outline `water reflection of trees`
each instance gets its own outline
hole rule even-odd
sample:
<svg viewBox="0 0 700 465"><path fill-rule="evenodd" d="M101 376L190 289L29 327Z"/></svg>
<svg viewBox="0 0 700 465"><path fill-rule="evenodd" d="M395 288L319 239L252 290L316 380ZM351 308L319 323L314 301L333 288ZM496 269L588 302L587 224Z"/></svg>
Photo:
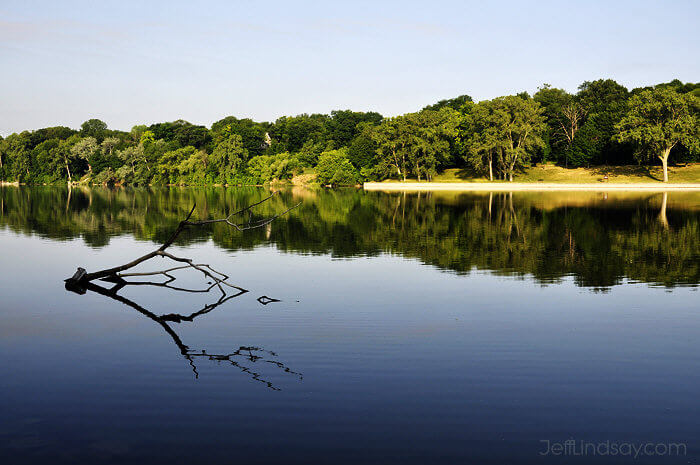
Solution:
<svg viewBox="0 0 700 465"><path fill-rule="evenodd" d="M317 191L289 189L263 206L259 214L266 215L288 208L303 197L303 205L266 227L240 236L221 224L205 230L190 230L178 239L179 244L211 239L220 246L232 250L249 249L263 243L273 243L282 250L314 254L328 253L340 257L394 253L420 260L443 269L465 274L475 268L493 271L500 274L531 275L541 282L555 282L570 274L580 286L605 287L617 284L624 278L668 286L700 282L699 208L697 194L668 193L664 204L662 192L632 195L499 193L471 194L389 194L351 190L329 190ZM139 239L163 242L195 202L203 216L222 217L242 205L253 203L266 195L266 190L253 188L233 189L214 188L202 189L116 190L98 189L69 191L51 188L3 188L0 198L0 224L17 232L32 233L59 240L81 237L93 247L107 245L111 236L130 233Z"/></svg>

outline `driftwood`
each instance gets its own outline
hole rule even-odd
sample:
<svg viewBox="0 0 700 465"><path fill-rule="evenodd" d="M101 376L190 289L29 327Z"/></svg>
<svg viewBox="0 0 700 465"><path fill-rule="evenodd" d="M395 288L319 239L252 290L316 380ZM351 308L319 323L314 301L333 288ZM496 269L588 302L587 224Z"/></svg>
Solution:
<svg viewBox="0 0 700 465"><path fill-rule="evenodd" d="M274 359L275 353L258 347L241 346L237 350L227 354L211 354L203 350L192 350L184 343L170 325L172 323L191 322L197 317L208 313L228 301L249 292L248 290L227 282L230 277L206 264L195 263L193 259L175 256L166 250L174 243L180 233L189 227L199 227L217 223L225 223L239 231L263 227L300 205L297 204L275 215L253 221L251 209L273 197L275 193L262 200L230 214L226 218L195 221L190 219L195 210L195 204L187 216L165 242L157 249L125 264L90 273L80 266L72 277L65 280L65 289L80 294L84 294L89 291L108 297L130 307L159 324L170 337L191 366L196 378L198 374L194 360L200 358L218 362L228 362L272 390L280 390L243 363L268 363L301 378L301 374L290 370L282 363ZM216 288L221 294L217 301L208 304L188 315L170 314L157 315L131 300L118 293L127 286L151 286L169 289L173 291L192 293L207 293ZM206 286L198 288L177 287L174 272L187 269L196 270L209 280ZM127 272L128 270L156 257L167 258L182 265L174 266L163 270L142 272ZM281 300L263 295L256 300L264 306ZM235 223L233 218L248 212L248 221L244 223ZM136 280L136 278L152 278L163 277L161 281ZM115 284L111 287L100 286L96 281Z"/></svg>

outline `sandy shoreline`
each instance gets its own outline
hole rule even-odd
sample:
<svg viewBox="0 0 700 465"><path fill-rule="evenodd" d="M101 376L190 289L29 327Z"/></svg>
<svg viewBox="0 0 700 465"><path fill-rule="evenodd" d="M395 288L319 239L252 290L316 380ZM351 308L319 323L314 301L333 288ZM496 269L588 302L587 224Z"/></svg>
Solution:
<svg viewBox="0 0 700 465"><path fill-rule="evenodd" d="M700 191L700 183L665 184L659 183L620 184L610 183L587 184L557 183L471 183L411 182L367 182L362 185L365 190L372 191L577 191L603 191L616 190L639 191L669 191L673 190Z"/></svg>

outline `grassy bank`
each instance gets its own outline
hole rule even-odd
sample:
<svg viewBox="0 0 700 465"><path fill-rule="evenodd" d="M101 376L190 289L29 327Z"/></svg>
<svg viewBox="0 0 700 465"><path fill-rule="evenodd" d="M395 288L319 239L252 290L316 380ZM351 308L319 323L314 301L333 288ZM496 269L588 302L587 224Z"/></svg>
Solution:
<svg viewBox="0 0 700 465"><path fill-rule="evenodd" d="M514 183L579 184L602 183L619 184L639 184L662 183L663 175L661 167L653 167L632 165L626 166L600 166L588 168L565 168L550 164L530 167L525 169L514 177ZM467 169L448 169L433 178L432 183L490 183L484 176ZM669 183L687 184L700 183L700 162L683 166L675 166L669 167ZM409 182L416 182L416 179L408 179ZM399 182L394 180L384 182ZM608 180L603 179L607 174ZM502 183L507 181L493 181Z"/></svg>

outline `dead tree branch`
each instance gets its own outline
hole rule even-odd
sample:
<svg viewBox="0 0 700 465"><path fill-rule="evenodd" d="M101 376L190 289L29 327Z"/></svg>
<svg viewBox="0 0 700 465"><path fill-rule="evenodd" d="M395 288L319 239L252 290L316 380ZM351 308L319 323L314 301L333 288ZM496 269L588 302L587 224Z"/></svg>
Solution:
<svg viewBox="0 0 700 465"><path fill-rule="evenodd" d="M250 291L228 282L229 276L213 268L207 264L195 263L193 259L177 256L167 251L181 233L189 227L199 227L219 223L224 223L240 231L263 227L300 205L299 203L277 214L253 221L252 208L270 200L276 193L232 213L224 218L194 221L190 220L196 208L195 204L186 217L164 243L157 249L122 265L89 273L81 266L72 277L65 280L65 289L81 294L91 291L113 299L134 309L159 324L170 337L191 366L196 377L199 377L194 361L196 357L219 362L227 361L252 378L264 384L270 389L280 390L270 382L262 378L260 374L244 363L266 362L300 378L301 374L291 370L281 362L272 358L277 354L257 347L241 347L234 352L226 354L209 354L205 350L194 351L184 344L178 335L171 327L171 323L191 322L197 317L210 312L224 303ZM216 287L221 293L219 299L188 315L183 315L174 313L158 315L117 293L128 286L149 286L165 288L179 292L198 293L207 293ZM177 279L174 273L186 269L194 270L202 274L208 280L207 287L199 288L180 287L173 284ZM167 258L182 265L155 271L127 271L156 257ZM261 295L257 302L266 305L280 300ZM233 218L248 212L248 222L236 223ZM96 280L113 283L112 287L107 287L96 284ZM138 280L138 278L152 278L162 276L163 280ZM227 288L237 291L232 294L226 293Z"/></svg>

